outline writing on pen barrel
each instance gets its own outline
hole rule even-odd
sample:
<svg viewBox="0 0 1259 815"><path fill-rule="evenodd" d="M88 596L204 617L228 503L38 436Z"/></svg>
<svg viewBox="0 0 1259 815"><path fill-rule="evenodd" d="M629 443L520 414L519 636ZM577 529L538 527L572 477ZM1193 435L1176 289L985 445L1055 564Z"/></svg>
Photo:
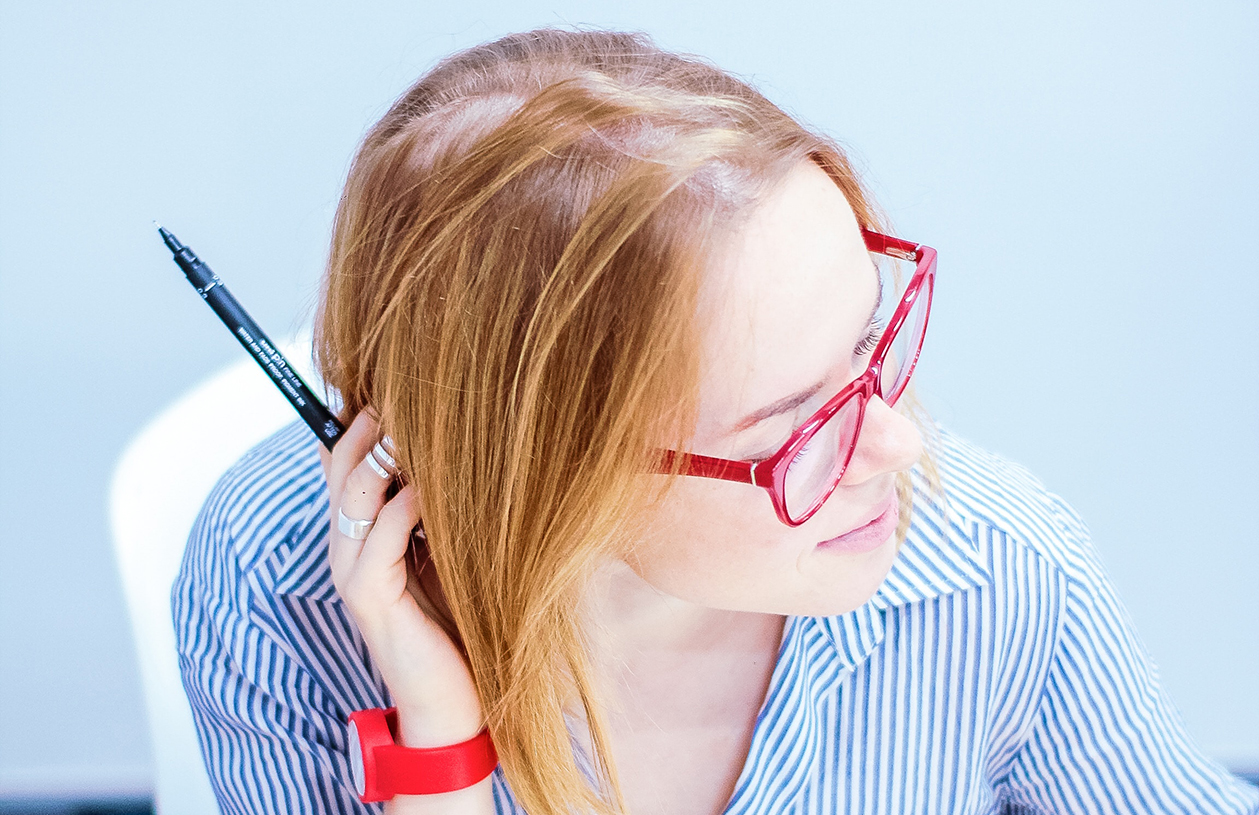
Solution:
<svg viewBox="0 0 1259 815"><path fill-rule="evenodd" d="M168 230L154 222L163 241L188 280L245 349L270 377L307 425L330 451L344 431L344 427L295 372L287 360L238 302L219 278L187 245L183 244Z"/></svg>

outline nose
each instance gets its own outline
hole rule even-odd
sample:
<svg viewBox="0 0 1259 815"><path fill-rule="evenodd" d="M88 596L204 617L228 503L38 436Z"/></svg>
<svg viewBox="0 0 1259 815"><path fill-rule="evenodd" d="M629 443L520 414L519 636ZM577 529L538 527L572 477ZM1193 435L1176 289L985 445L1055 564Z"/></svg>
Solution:
<svg viewBox="0 0 1259 815"><path fill-rule="evenodd" d="M841 485L854 486L883 475L907 470L913 466L922 455L923 448L921 434L916 424L910 419L890 407L880 398L875 397L867 404L855 451L841 480Z"/></svg>

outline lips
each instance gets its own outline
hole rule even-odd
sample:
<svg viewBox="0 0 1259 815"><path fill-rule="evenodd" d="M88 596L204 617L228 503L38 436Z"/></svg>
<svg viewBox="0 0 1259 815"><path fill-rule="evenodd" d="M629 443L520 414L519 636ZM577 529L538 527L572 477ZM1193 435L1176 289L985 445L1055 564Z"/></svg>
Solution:
<svg viewBox="0 0 1259 815"><path fill-rule="evenodd" d="M883 502L871 511L865 523L839 536L819 543L818 548L824 550L851 553L867 552L876 549L890 538L895 530L899 519L899 507L895 492L891 491Z"/></svg>
<svg viewBox="0 0 1259 815"><path fill-rule="evenodd" d="M879 506L874 509L869 516L869 520L860 526L856 527L851 531L856 531L875 522L884 515L895 502L895 497L894 493L890 493Z"/></svg>

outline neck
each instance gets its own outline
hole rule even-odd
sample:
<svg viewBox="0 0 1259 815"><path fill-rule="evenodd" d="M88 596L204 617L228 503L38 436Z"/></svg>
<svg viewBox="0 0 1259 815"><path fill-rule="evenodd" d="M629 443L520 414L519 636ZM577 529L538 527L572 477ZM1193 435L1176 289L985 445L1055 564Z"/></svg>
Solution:
<svg viewBox="0 0 1259 815"><path fill-rule="evenodd" d="M750 738L751 724L764 698L781 641L785 616L713 608L667 595L643 580L623 561L611 561L602 568L588 591L585 613L593 669L614 739L680 726L693 732L697 722L709 730L731 725L731 710L743 710L741 739ZM588 756L591 750L587 728L579 726L573 731ZM585 723L585 714L577 707L566 707L566 713L577 722Z"/></svg>
<svg viewBox="0 0 1259 815"><path fill-rule="evenodd" d="M698 656L715 651L737 649L747 643L749 638L760 641L769 633L780 634L784 618L778 615L713 608L668 595L645 581L625 562L611 559L600 570L587 595L587 629L598 651L600 664L630 666L653 655L667 654L673 658L691 655Z"/></svg>

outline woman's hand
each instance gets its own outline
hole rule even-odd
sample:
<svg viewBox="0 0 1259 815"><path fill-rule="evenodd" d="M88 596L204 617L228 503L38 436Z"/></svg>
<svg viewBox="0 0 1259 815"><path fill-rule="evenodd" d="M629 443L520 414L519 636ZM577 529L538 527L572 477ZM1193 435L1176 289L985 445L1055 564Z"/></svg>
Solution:
<svg viewBox="0 0 1259 815"><path fill-rule="evenodd" d="M367 412L359 414L330 453L320 449L329 491L331 526L329 541L329 557L334 583L358 627L398 709L399 743L411 747L444 746L464 741L479 733L484 723L483 711L468 665L459 649L438 623L422 610L416 598L420 591L416 576L408 574L407 557L412 530L419 521L418 502L414 487L408 485L386 502L386 491L390 484L364 461L380 437L379 426ZM364 541L356 540L340 532L336 521L338 508L351 520L377 520Z"/></svg>

